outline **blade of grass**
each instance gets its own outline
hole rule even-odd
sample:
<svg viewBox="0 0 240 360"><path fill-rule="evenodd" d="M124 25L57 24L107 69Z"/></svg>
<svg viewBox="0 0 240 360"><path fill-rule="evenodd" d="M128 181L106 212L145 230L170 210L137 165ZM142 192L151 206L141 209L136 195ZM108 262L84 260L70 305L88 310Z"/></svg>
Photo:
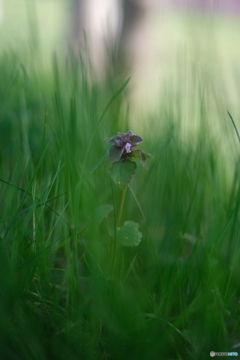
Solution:
<svg viewBox="0 0 240 360"><path fill-rule="evenodd" d="M83 162L82 169L82 174L83 174L86 164L88 156L89 153L92 145L93 140L96 134L98 127L98 126L103 119L106 113L112 104L115 100L122 92L125 88L130 80L130 76L116 92L112 97L104 109L99 119L90 139L88 143L88 145ZM79 188L81 187L82 179L83 181L83 176L81 176L80 179L79 184Z"/></svg>
<svg viewBox="0 0 240 360"><path fill-rule="evenodd" d="M227 111L228 114L231 120L236 133L238 138L240 144L240 135L237 128L235 123L229 111Z"/></svg>
<svg viewBox="0 0 240 360"><path fill-rule="evenodd" d="M67 194L67 192L64 193L53 197L52 197L35 205L35 207L39 207L44 205L50 210L55 213L59 218L60 216L60 215L57 211L47 204L47 203L52 201ZM7 181L0 178L0 181L8 185L13 187L18 190L24 193L27 191ZM30 206L18 212L19 215L33 208L33 206ZM5 219L1 219L1 222L3 222L7 220L12 219L15 215L12 216ZM63 217L62 220L68 224L70 227L70 225ZM40 201L40 199L38 197L34 198L38 201ZM27 195L30 196L33 196L29 193L25 194Z"/></svg>
<svg viewBox="0 0 240 360"><path fill-rule="evenodd" d="M22 199L15 214L6 231L3 237L3 241L5 239L10 229L18 215L24 203L26 198L29 194L30 193L30 189L33 183L40 168L44 159L45 155L46 155L47 147L46 147L36 167L32 176Z"/></svg>

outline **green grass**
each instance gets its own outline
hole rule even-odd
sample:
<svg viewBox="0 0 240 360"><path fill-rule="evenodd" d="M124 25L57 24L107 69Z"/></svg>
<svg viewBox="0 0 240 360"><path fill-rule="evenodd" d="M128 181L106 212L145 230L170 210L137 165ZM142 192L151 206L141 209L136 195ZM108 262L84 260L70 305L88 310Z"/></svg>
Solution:
<svg viewBox="0 0 240 360"><path fill-rule="evenodd" d="M179 75L182 81L176 84L173 93L171 82L162 94L159 108L136 122L129 119L126 103L126 78L117 83L112 80L101 86L88 78L89 64L82 58L54 59L51 70L45 71L40 64L27 53L23 55L9 51L2 55L0 61L0 145L0 202L1 206L0 281L0 337L1 359L7 360L78 359L208 359L210 351L238 351L240 341L239 316L240 288L239 284L240 236L239 144L234 128L223 104L221 91L209 87L209 79L193 69L186 68L186 74L190 75L185 82L184 72ZM143 236L140 246L131 248L116 245L114 272L111 266L111 246L116 229L116 214L120 192L108 176L106 161L100 161L106 152L108 146L102 139L130 130L144 137L142 148L151 155L148 171L139 166L134 180L127 192L121 221L131 220L139 223ZM186 112L200 127L190 123L186 132ZM220 133L230 151L226 152L216 133ZM210 125L211 118L219 120L217 127ZM192 102L185 102L191 93ZM104 203L111 206L103 208Z"/></svg>

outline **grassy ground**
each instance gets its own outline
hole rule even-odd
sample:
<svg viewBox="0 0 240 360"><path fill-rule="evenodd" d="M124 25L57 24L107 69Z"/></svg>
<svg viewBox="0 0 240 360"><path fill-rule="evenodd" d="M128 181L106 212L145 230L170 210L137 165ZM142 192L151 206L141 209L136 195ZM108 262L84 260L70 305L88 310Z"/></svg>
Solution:
<svg viewBox="0 0 240 360"><path fill-rule="evenodd" d="M80 359L206 359L211 351L238 351L240 344L239 310L240 292L239 280L240 234L239 145L237 135L224 107L222 92L213 76L210 87L210 77L203 76L194 68L180 71L173 82L169 82L162 93L158 108L132 122L126 104L128 84L124 89L124 79L117 83L111 79L103 86L87 80L90 65L82 59L70 57L64 62L55 57L51 70L45 70L31 52L20 53L8 50L0 57L0 175L0 239L0 342L1 360ZM100 161L106 152L107 146L103 139L130 130L144 138L141 148L152 155L148 172L139 165L136 176L127 192L121 223L130 220L138 223L143 237L139 246L129 247L116 244L114 258L113 248L120 191L108 176L106 160ZM214 127L224 141L220 142L211 124L211 118L218 119L218 125ZM186 113L191 121L186 132ZM201 126L193 126L192 121L200 122Z"/></svg>

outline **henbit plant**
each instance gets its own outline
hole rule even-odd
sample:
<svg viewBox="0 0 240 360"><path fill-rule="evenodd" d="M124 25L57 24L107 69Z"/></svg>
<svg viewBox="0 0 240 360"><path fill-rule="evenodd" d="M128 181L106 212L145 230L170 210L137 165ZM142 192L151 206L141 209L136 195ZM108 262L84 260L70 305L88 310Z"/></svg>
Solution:
<svg viewBox="0 0 240 360"><path fill-rule="evenodd" d="M120 227L122 215L126 194L127 188L135 176L137 167L136 163L133 159L138 159L147 170L146 160L151 157L151 156L142 150L136 149L136 146L143 141L142 137L138 135L135 135L130 131L126 133L119 133L113 137L105 139L105 141L110 143L111 145L108 150L109 155L108 158L111 164L109 171L111 177L114 182L121 190L117 212L116 219L116 224L117 230L113 239L111 249L111 268L113 268L115 256L116 242L120 245L127 246L137 246L141 243L142 233L138 230L139 224L130 220L124 222L124 224Z"/></svg>

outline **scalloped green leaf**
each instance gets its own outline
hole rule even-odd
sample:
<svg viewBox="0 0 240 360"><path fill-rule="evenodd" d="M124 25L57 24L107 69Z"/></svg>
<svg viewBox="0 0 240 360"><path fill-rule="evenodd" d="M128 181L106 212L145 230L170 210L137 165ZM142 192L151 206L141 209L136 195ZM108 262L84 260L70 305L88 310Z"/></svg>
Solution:
<svg viewBox="0 0 240 360"><path fill-rule="evenodd" d="M126 221L122 227L117 228L117 241L120 245L129 246L138 246L141 241L142 235L142 233L138 230L139 224L132 221Z"/></svg>
<svg viewBox="0 0 240 360"><path fill-rule="evenodd" d="M136 163L129 160L125 161L120 161L113 163L109 171L112 178L116 185L118 185L124 191L132 180L136 172L136 167L137 169Z"/></svg>

